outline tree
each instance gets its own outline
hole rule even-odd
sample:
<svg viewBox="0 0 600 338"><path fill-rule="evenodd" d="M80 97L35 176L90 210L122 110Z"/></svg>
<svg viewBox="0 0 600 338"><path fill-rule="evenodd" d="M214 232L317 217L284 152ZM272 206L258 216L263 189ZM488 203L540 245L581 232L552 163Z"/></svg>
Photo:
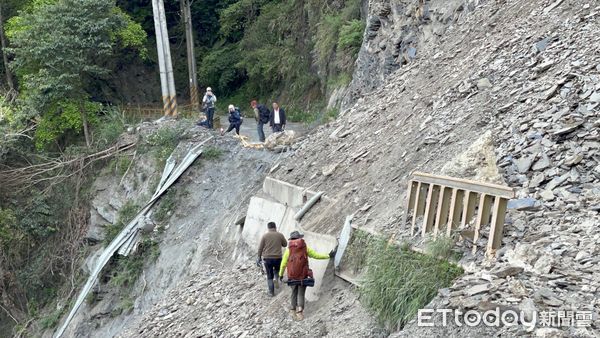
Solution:
<svg viewBox="0 0 600 338"><path fill-rule="evenodd" d="M24 118L38 120L36 134L39 146L44 146L69 130L77 132L83 129L87 147L91 145L90 122L98 108L98 104L90 104L91 94L105 76L110 73L108 67L109 61L116 47L141 47L145 41L143 30L116 7L114 0L47 0L41 1L30 10L24 13L11 22L11 26L8 32L12 45L8 50L14 54L14 60L11 64L21 82L26 104L30 114Z"/></svg>

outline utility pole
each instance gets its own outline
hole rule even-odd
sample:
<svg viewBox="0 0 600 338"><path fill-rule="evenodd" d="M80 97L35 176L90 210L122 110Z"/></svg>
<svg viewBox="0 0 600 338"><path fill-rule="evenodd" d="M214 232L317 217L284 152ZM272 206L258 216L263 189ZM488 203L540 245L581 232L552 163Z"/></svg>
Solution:
<svg viewBox="0 0 600 338"><path fill-rule="evenodd" d="M4 68L10 92L10 96L17 94L15 86L13 80L12 74L9 68L8 56L6 52L7 43L4 32L4 19L2 11L2 5L0 2L0 45L2 49L2 52Z"/></svg>
<svg viewBox="0 0 600 338"><path fill-rule="evenodd" d="M158 58L160 73L162 97L165 116L177 116L177 108L176 93L174 81L173 69L171 60L170 45L169 41L163 0L152 0L153 13L155 28L155 32L157 45Z"/></svg>
<svg viewBox="0 0 600 338"><path fill-rule="evenodd" d="M181 4L182 16L185 24L187 53L188 67L191 105L194 111L199 111L198 89L197 78L196 61L194 47L194 41L192 28L191 9L190 0L181 0Z"/></svg>

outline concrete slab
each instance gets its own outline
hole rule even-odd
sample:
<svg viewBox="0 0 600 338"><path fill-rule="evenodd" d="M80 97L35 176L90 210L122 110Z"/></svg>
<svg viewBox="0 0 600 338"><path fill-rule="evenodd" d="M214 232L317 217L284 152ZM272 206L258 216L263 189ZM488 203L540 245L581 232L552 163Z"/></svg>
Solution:
<svg viewBox="0 0 600 338"><path fill-rule="evenodd" d="M263 191L268 195L273 198L277 201L283 204L291 207L298 208L302 206L306 201L311 196L305 197L304 192L305 189L301 187L282 181L269 177L267 177L263 184Z"/></svg>
<svg viewBox="0 0 600 338"><path fill-rule="evenodd" d="M281 229L281 224L287 210L287 207L283 204L258 197L251 197L246 218L242 232L242 236L247 244L252 248L258 249L261 237L267 230L267 223L272 221L276 223L279 229Z"/></svg>

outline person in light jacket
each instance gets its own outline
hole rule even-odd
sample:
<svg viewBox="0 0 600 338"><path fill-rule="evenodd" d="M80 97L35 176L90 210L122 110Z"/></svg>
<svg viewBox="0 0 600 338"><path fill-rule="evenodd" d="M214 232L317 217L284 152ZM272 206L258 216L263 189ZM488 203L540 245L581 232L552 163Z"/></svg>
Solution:
<svg viewBox="0 0 600 338"><path fill-rule="evenodd" d="M215 110L215 105L217 100L216 96L212 93L212 91L211 87L207 87L207 89L202 101L205 109L205 111L207 122L207 128L209 129L213 129L213 121Z"/></svg>

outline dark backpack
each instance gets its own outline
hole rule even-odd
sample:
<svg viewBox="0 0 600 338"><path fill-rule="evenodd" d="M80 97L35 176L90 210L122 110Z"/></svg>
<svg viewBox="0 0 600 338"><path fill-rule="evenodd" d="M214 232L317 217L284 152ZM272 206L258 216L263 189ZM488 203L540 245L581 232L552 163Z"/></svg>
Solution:
<svg viewBox="0 0 600 338"><path fill-rule="evenodd" d="M270 119L270 113L269 109L265 106L261 104L257 106L257 107L259 111L259 121L264 124L264 123L268 123Z"/></svg>
<svg viewBox="0 0 600 338"><path fill-rule="evenodd" d="M287 268L288 280L302 280L309 276L309 268L307 247L303 239L295 239L288 242L289 254Z"/></svg>

